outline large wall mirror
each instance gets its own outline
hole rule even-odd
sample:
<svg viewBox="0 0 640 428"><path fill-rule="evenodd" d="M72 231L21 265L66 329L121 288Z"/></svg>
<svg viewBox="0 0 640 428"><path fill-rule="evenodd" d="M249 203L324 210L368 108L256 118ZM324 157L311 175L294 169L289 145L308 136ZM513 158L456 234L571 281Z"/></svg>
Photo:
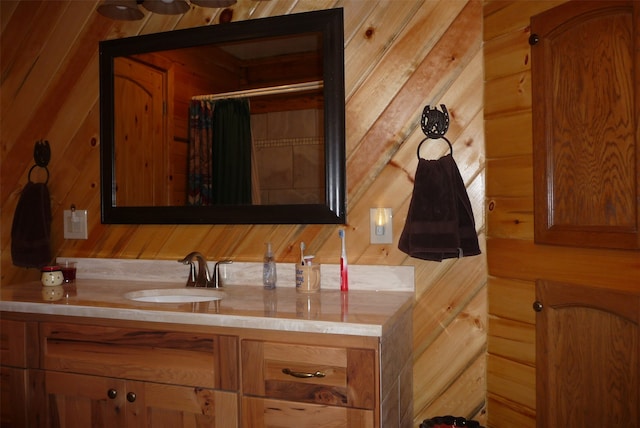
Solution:
<svg viewBox="0 0 640 428"><path fill-rule="evenodd" d="M105 41L100 43L101 214L103 223L128 224L309 224L337 224L346 222L345 181L344 45L342 8L242 21Z"/></svg>

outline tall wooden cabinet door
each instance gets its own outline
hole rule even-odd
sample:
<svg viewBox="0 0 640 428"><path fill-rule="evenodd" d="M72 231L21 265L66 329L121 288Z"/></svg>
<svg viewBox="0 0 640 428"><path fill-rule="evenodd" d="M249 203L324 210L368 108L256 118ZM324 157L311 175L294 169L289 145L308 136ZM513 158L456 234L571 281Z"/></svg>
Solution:
<svg viewBox="0 0 640 428"><path fill-rule="evenodd" d="M214 428L233 428L238 427L238 393L193 387L179 386L146 382L136 382L128 381L127 386L127 411L129 427L178 428L185 427Z"/></svg>
<svg viewBox="0 0 640 428"><path fill-rule="evenodd" d="M564 427L601 427L640 428L640 294L632 294L578 285L539 280L536 285L536 302L534 307L538 312L536 322L537 428Z"/></svg>
<svg viewBox="0 0 640 428"><path fill-rule="evenodd" d="M105 428L124 427L126 423L125 418L126 395L125 390L125 382L121 380L103 377L47 371L45 377L47 401L47 427L74 428L80 427Z"/></svg>
<svg viewBox="0 0 640 428"><path fill-rule="evenodd" d="M119 112L114 122L115 179L117 187L116 202L118 206L139 206L168 205L169 201L168 189L167 120L164 108L166 101L166 77L164 72L148 65L125 57L119 57L114 62L114 111Z"/></svg>
<svg viewBox="0 0 640 428"><path fill-rule="evenodd" d="M640 59L640 2L633 0L613 1L570 1L531 18L532 93L534 160L534 211L535 239L536 243L589 247L632 249L640 248Z"/></svg>

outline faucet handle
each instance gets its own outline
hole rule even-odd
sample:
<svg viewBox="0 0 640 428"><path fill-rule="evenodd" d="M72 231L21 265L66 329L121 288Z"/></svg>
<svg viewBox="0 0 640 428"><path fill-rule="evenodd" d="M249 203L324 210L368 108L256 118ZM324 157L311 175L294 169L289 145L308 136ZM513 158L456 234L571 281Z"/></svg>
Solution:
<svg viewBox="0 0 640 428"><path fill-rule="evenodd" d="M221 287L219 278L220 276L219 269L219 265L222 264L232 264L233 262L234 261L228 259L224 259L219 261L215 263L213 271L213 287L216 288L223 288Z"/></svg>

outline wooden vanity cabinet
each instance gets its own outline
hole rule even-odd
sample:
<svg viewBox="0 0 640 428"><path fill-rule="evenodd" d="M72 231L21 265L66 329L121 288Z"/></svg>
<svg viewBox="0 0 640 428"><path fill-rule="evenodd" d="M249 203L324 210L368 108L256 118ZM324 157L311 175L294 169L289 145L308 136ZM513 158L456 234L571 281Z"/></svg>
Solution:
<svg viewBox="0 0 640 428"><path fill-rule="evenodd" d="M225 428L296 427L399 428L411 427L413 422L412 381L411 310L397 314L380 336L337 334L206 326L49 315L2 313L2 427L172 427L208 427Z"/></svg>
<svg viewBox="0 0 640 428"><path fill-rule="evenodd" d="M46 426L77 427L81 426L104 427L148 426L167 427L197 426L202 427L237 427L238 401L237 350L237 338L232 336L178 332L167 330L151 330L45 322L40 327L42 367L44 371L46 403Z"/></svg>
<svg viewBox="0 0 640 428"><path fill-rule="evenodd" d="M244 427L318 427L323 426L374 427L377 386L379 382L377 367L377 352L372 349L354 349L343 347L292 345L288 343L243 340L241 346L242 368L243 411L242 418Z"/></svg>

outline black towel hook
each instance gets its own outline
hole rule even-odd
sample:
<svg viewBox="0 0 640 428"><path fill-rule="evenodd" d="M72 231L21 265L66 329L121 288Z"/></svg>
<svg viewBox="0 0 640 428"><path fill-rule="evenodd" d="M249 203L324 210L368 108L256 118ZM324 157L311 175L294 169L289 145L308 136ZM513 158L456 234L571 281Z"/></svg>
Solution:
<svg viewBox="0 0 640 428"><path fill-rule="evenodd" d="M447 108L444 104L441 104L442 111L439 111L436 106L432 108L428 104L423 110L421 121L421 126L423 133L427 136L418 144L417 155L420 160L420 149L422 144L428 139L444 139L449 145L451 156L453 153L452 143L444 136L448 130L450 120Z"/></svg>
<svg viewBox="0 0 640 428"><path fill-rule="evenodd" d="M35 164L29 169L28 179L31 183L31 173L36 167L40 167L45 169L46 173L46 177L45 184L47 184L49 179L49 172L47 166L50 160L51 156L51 152L49 142L46 140L40 140L35 143L33 155Z"/></svg>

